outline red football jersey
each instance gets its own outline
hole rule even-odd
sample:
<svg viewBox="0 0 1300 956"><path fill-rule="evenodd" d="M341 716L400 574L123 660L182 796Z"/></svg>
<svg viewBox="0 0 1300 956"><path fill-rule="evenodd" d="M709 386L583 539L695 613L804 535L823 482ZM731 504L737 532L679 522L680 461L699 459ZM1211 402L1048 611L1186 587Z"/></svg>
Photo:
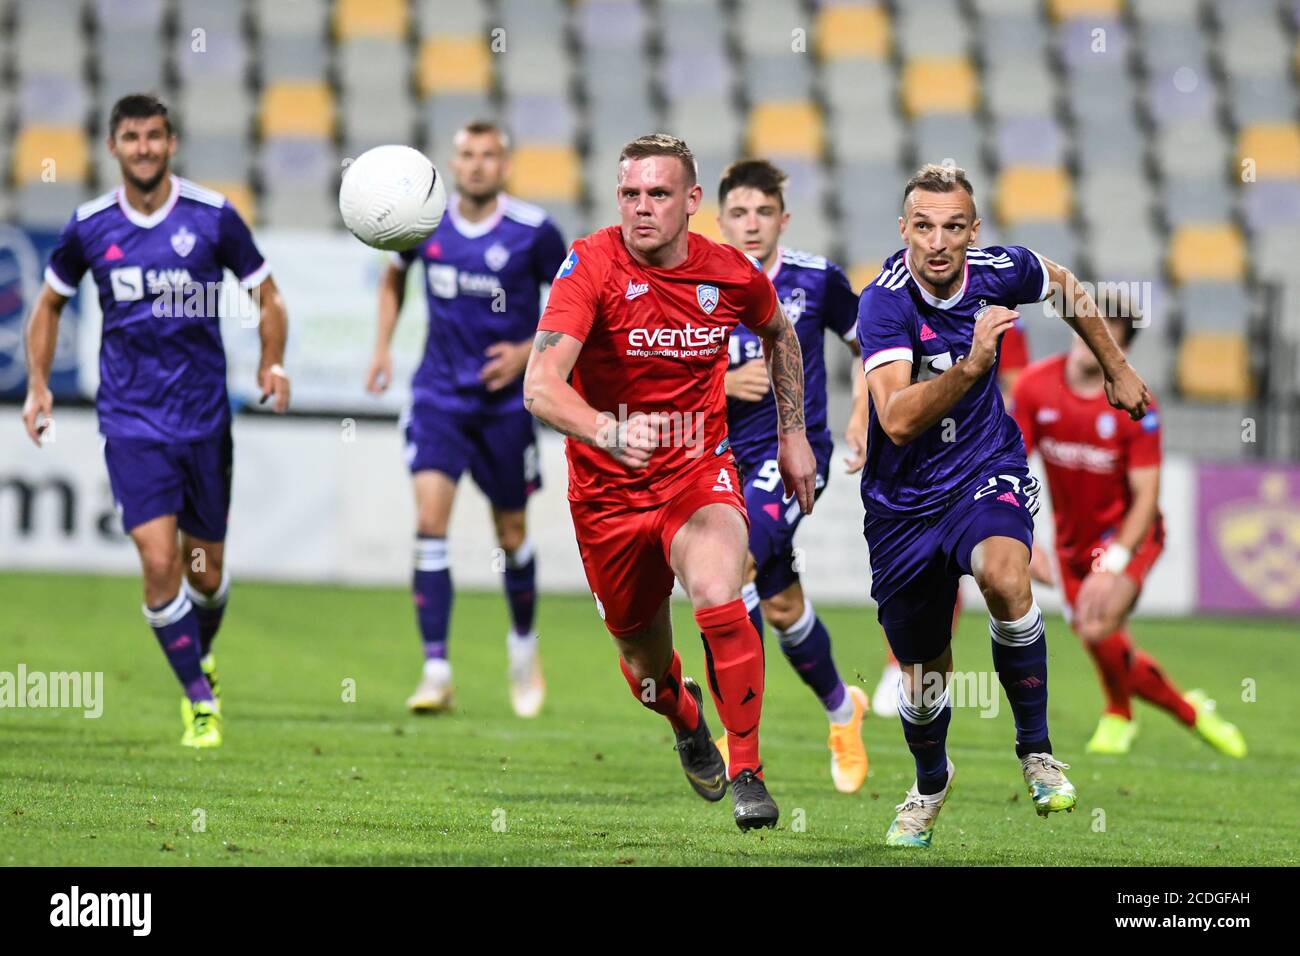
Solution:
<svg viewBox="0 0 1300 956"><path fill-rule="evenodd" d="M1093 550L1118 530L1133 500L1127 477L1129 470L1161 463L1159 418L1154 401L1142 421L1133 421L1126 413L1108 405L1104 392L1087 399L1071 391L1065 381L1066 355L1059 355L1030 365L1019 377L1012 392L1011 410L1024 436L1027 454L1037 447L1043 459L1054 511L1057 550L1064 564L1085 565L1093 561Z"/></svg>
<svg viewBox="0 0 1300 956"><path fill-rule="evenodd" d="M727 446L727 414L724 386L730 332L739 322L756 329L769 322L777 306L777 294L768 276L741 251L689 232L687 258L679 267L664 270L639 265L626 249L618 226L609 227L575 242L553 284L538 330L563 332L585 343L572 373L571 385L592 407L622 420L637 412L666 414L658 446L644 470L630 471L605 450L566 439L570 500L618 500L636 507L652 506L672 498L701 468L719 468L733 460Z"/></svg>
<svg viewBox="0 0 1300 956"><path fill-rule="evenodd" d="M1024 333L1018 320L1002 335L999 368L999 372L1019 372L1028 366L1029 362L1028 348Z"/></svg>

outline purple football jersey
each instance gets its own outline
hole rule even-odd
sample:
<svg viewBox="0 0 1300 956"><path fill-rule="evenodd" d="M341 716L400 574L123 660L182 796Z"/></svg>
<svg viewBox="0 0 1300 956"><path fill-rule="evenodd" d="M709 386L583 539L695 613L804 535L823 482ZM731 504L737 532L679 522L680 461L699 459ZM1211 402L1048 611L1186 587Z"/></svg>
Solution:
<svg viewBox="0 0 1300 956"><path fill-rule="evenodd" d="M489 392L480 381L480 372L487 361L486 348L497 342L521 342L533 339L540 314L542 285L550 283L567 255L567 247L557 227L540 208L501 193L495 213L480 223L467 223L457 214L458 196L451 195L443 221L423 245L396 255L396 261L405 267L420 259L428 303L429 325L424 356L412 381L412 403L427 404L446 412L489 413L522 409L522 378L497 392Z"/></svg>
<svg viewBox="0 0 1300 956"><path fill-rule="evenodd" d="M857 316L857 299L843 270L825 258L794 250L779 249L776 266L769 275L782 301L783 310L794 325L800 344L804 362L806 432L810 441L831 441L827 420L827 375L824 352L826 330L851 341ZM777 409L771 390L756 403L728 397L728 430L731 447L742 469L752 470L778 454ZM742 324L733 330L729 342L729 368L733 369L748 361L763 358L762 342L757 335Z"/></svg>
<svg viewBox="0 0 1300 956"><path fill-rule="evenodd" d="M964 358L971 348L975 314L986 305L1010 307L1043 300L1049 292L1047 270L1039 256L1027 247L993 246L968 250L962 285L949 299L940 300L919 285L902 250L886 259L881 274L861 292L858 314L858 337L865 373L892 361L910 362L912 382L930 380ZM862 496L867 512L881 516L922 516L938 512L970 482L980 480L994 465L1025 468L1026 456L1022 436L1013 418L1005 410L997 382L996 363L935 425L906 445L896 446L882 430L873 402L870 411L867 459L862 478Z"/></svg>
<svg viewBox="0 0 1300 956"><path fill-rule="evenodd" d="M113 438L135 438L163 442L189 442L209 437L229 419L225 355L221 339L215 290L228 268L245 288L257 287L270 271L239 213L219 194L173 175L168 201L148 217L129 206L121 188L79 206L65 227L45 269L45 282L60 295L71 296L87 270L93 275L103 316L99 388L96 401L101 434Z"/></svg>

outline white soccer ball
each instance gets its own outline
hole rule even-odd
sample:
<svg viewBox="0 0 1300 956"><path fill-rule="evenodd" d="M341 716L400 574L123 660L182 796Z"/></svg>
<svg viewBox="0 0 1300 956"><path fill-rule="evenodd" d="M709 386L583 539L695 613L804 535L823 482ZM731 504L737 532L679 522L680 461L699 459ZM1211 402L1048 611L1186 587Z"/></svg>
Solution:
<svg viewBox="0 0 1300 956"><path fill-rule="evenodd" d="M428 237L439 224L445 212L447 200L443 179L430 160L417 150L404 145L385 145L369 149L347 166L342 178L339 194L339 207L345 226L361 241L375 248L388 251L402 251L415 247Z"/></svg>

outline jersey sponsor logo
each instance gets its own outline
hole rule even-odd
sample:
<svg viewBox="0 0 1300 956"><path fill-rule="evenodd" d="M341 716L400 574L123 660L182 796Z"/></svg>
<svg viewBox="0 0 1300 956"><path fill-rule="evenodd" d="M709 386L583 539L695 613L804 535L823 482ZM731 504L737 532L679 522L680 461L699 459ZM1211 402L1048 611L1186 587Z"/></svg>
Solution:
<svg viewBox="0 0 1300 956"><path fill-rule="evenodd" d="M707 284L699 284L696 289L697 295L697 302L706 315L712 313L718 304L719 296L719 290L715 285Z"/></svg>
<svg viewBox="0 0 1300 956"><path fill-rule="evenodd" d="M484 253L484 261L488 268L496 272L502 271L510 259L510 250L500 242L494 242Z"/></svg>
<svg viewBox="0 0 1300 956"><path fill-rule="evenodd" d="M194 247L196 242L196 236L183 225L170 237L170 244L177 255L183 258L187 257Z"/></svg>
<svg viewBox="0 0 1300 956"><path fill-rule="evenodd" d="M1159 426L1159 418L1156 410L1149 410L1141 420L1140 424L1143 430L1149 433L1157 430Z"/></svg>
<svg viewBox="0 0 1300 956"><path fill-rule="evenodd" d="M1095 425L1097 433L1103 440L1110 439L1115 435L1117 428L1117 423L1114 414L1109 412L1101 412L1097 417Z"/></svg>
<svg viewBox="0 0 1300 956"><path fill-rule="evenodd" d="M625 297L629 301L633 300L649 292L649 283L647 282L637 284L629 279Z"/></svg>
<svg viewBox="0 0 1300 956"><path fill-rule="evenodd" d="M117 243L112 243L104 255L105 261L116 261L124 258L124 252Z"/></svg>
<svg viewBox="0 0 1300 956"><path fill-rule="evenodd" d="M454 266L440 263L431 263L426 268L430 293L435 297L450 299L462 295L484 297L490 297L496 294L501 285L496 275L485 273L477 273L460 270Z"/></svg>
<svg viewBox="0 0 1300 956"><path fill-rule="evenodd" d="M564 278L574 271L578 265L580 260L575 250L571 250L561 265L556 275L556 280Z"/></svg>
<svg viewBox="0 0 1300 956"><path fill-rule="evenodd" d="M444 298L454 298L457 293L457 270L454 266L439 264L429 264L426 269L430 293L435 297Z"/></svg>
<svg viewBox="0 0 1300 956"><path fill-rule="evenodd" d="M1087 471L1100 474L1110 474L1114 472L1117 464L1117 451L1084 443L1064 441L1045 436L1039 443L1039 449L1046 462L1069 469Z"/></svg>
<svg viewBox="0 0 1300 956"><path fill-rule="evenodd" d="M1058 410L1053 408L1040 408L1036 414L1036 421L1040 424L1050 424L1060 420L1060 414Z"/></svg>
<svg viewBox="0 0 1300 956"><path fill-rule="evenodd" d="M950 351L939 354L931 355L922 355L917 381L926 381L937 377L954 365Z"/></svg>
<svg viewBox="0 0 1300 956"><path fill-rule="evenodd" d="M115 301L122 302L138 301L144 298L144 285L143 270L138 266L129 266L111 270L109 274L111 288Z"/></svg>
<svg viewBox="0 0 1300 956"><path fill-rule="evenodd" d="M721 326L717 327L693 326L688 323L684 328L633 328L628 333L628 345L634 349L668 350L679 349L700 349L715 345L704 354L712 354L716 352L727 335L727 329Z"/></svg>

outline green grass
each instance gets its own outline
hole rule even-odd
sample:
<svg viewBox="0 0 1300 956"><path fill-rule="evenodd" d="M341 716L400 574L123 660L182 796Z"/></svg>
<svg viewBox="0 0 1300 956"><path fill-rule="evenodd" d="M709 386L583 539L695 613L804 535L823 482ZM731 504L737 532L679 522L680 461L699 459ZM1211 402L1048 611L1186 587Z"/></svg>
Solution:
<svg viewBox="0 0 1300 956"><path fill-rule="evenodd" d="M1079 812L1040 820L1027 800L1012 749L1013 729L1004 699L997 718L981 718L976 708L957 708L948 743L960 774L929 851L888 850L881 839L914 773L897 721L867 720L872 773L859 795L840 795L830 786L823 714L768 638L769 672L762 731L767 781L783 812L778 830L743 836L732 823L729 800L709 806L690 792L680 773L667 724L631 699L589 597L543 595L539 619L550 696L543 717L527 723L512 716L504 683L506 608L497 594L457 594L451 643L460 707L452 716L415 719L402 709L421 662L409 599L402 590L238 583L218 646L227 719L225 748L200 754L180 748L179 691L139 613L138 582L121 578L9 574L0 579L0 671L104 671L105 707L99 720L66 710L0 710L0 865L237 864L1053 864L1296 864L1300 842L1300 701L1293 691L1300 674L1293 626L1237 620L1139 621L1134 635L1184 687L1205 686L1246 733L1253 752L1244 762L1221 757L1168 717L1140 704L1141 734L1130 758L1088 758L1082 749L1099 713L1100 692L1089 660L1059 619L1051 620L1051 736L1080 793ZM883 652L873 613L862 609L822 606L843 675L874 690ZM954 645L958 669L989 670L990 654L982 616L969 614ZM687 673L702 673L702 652L686 606L674 615ZM1256 681L1258 702L1241 702L1241 683ZM355 680L356 702L343 702L346 679ZM206 830L195 833L196 809L205 815Z"/></svg>

